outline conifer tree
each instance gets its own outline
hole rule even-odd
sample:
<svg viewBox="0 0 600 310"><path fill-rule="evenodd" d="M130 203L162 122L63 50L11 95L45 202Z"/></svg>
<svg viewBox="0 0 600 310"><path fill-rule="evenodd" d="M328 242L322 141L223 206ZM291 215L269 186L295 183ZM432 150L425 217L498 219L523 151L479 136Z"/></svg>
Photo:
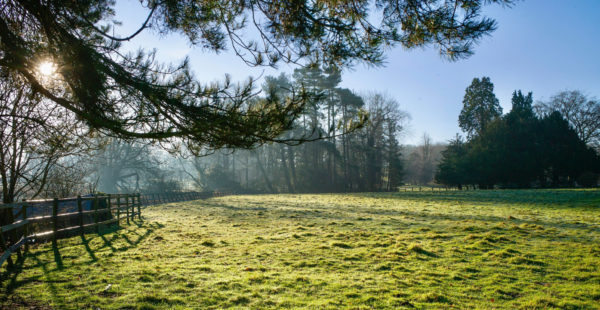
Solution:
<svg viewBox="0 0 600 310"><path fill-rule="evenodd" d="M470 86L467 87L463 101L463 108L459 116L459 125L461 129L467 133L470 138L471 138L481 133L492 120L502 115L502 109L493 91L495 87L488 76L481 78L474 78Z"/></svg>

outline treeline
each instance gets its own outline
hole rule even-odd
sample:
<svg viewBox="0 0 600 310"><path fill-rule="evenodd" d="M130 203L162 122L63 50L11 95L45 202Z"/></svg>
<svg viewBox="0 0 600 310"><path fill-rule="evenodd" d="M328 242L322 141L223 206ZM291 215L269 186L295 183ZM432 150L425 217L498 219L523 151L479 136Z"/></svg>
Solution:
<svg viewBox="0 0 600 310"><path fill-rule="evenodd" d="M313 68L296 69L291 76L266 77L261 96L255 96L253 105L270 107L274 104L282 106L288 101L305 96L303 112L280 138L284 143L269 143L253 149L228 148L228 141L212 149L190 151L176 141L160 142L142 139L122 140L89 128L72 114L51 105L20 78L9 74L0 81L0 111L5 116L0 119L0 174L3 202L8 203L25 198L67 197L90 192L118 193L139 192L172 192L190 190L211 190L241 192L316 192L392 190L403 182L403 164L399 139L409 115L399 109L396 101L385 94L369 93L359 95L348 89L340 87L341 74L338 70ZM194 156L204 150L205 156Z"/></svg>
<svg viewBox="0 0 600 310"><path fill-rule="evenodd" d="M301 88L315 95L303 114L295 123L292 130L286 134L286 138L303 137L311 141L299 145L274 143L251 150L222 150L209 156L193 159L194 173L189 173L197 187L240 192L323 192L393 190L402 183L403 165L399 138L410 115L399 109L396 101L385 94L373 93L358 95L348 89L339 87L341 76L339 71L316 68L303 68L295 70L292 76L265 77L264 92L272 97L286 98L292 96L292 90Z"/></svg>
<svg viewBox="0 0 600 310"><path fill-rule="evenodd" d="M600 117L599 104L576 91L563 92L551 98L549 102L542 102L534 106L532 92L525 95L519 90L514 92L512 98L512 107L509 113L502 115L502 110L493 92L493 85L488 78L475 79L467 89L463 102L464 106L459 119L459 125L467 134L466 140L457 135L442 153L442 158L436 173L436 182L453 186L473 185L483 189L496 187L511 188L578 186L596 186L600 169L600 159L593 146L597 146Z"/></svg>

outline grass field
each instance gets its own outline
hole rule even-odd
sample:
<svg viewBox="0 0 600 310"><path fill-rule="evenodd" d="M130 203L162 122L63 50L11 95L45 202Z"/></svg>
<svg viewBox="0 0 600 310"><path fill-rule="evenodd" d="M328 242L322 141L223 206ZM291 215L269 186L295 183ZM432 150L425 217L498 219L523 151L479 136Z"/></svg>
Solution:
<svg viewBox="0 0 600 310"><path fill-rule="evenodd" d="M35 247L20 261L21 271L8 273L3 268L0 300L4 308L65 309L126 309L253 308L368 309L372 308L585 309L600 309L600 190L513 191L427 192L356 194L232 196L198 201L151 206L144 210L144 222L101 234L59 240L59 250L54 252L49 244Z"/></svg>

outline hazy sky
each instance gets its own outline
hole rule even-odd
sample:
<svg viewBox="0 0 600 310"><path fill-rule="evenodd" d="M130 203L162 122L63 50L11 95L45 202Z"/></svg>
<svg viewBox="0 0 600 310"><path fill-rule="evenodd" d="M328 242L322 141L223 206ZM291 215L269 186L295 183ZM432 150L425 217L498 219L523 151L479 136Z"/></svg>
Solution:
<svg viewBox="0 0 600 310"><path fill-rule="evenodd" d="M561 90L578 89L591 96L600 97L600 0L526 0L517 3L513 8L503 8L499 6L487 6L484 14L497 20L499 28L489 37L484 39L475 49L475 55L466 60L450 62L441 58L434 48L407 51L398 47L387 52L387 59L384 67L371 68L361 65L344 72L342 86L360 92L373 90L386 92L398 100L402 109L411 113L410 131L402 143L417 143L424 132L430 134L434 141L446 141L460 131L457 124L465 89L474 77L489 76L495 87L495 93L506 113L510 108L511 93L516 89L533 92L535 101L545 100ZM280 70L291 72L293 67L283 65L277 70L270 68L252 68L245 65L239 58L229 53L216 54L189 46L184 39L174 36L160 38L149 32L143 32L140 36L128 43L125 48L156 48L159 59L166 61L177 61L189 56L193 70L200 80L209 82L222 79L227 72L236 80L241 81L251 76L277 75ZM117 33L124 33L140 25L145 16L137 0L118 0L116 19L124 23Z"/></svg>

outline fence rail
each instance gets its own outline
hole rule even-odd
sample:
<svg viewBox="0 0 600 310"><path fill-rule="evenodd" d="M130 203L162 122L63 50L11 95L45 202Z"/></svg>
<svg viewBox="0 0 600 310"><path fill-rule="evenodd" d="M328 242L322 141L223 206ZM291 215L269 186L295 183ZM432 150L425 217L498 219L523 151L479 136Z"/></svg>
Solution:
<svg viewBox="0 0 600 310"><path fill-rule="evenodd" d="M120 194L97 195L47 199L26 200L16 203L0 204L0 210L11 209L13 214L13 223L0 226L0 251L4 252L0 256L0 268L6 261L10 268L13 264L11 255L15 253L20 256L22 247L28 248L29 243L47 240L51 238L55 247L59 237L77 232L83 235L87 229L94 228L99 231L100 226L116 223L120 225L122 218L128 224L137 217L140 221L142 208L149 205L208 198L223 195L215 192L178 192L180 193Z"/></svg>
<svg viewBox="0 0 600 310"><path fill-rule="evenodd" d="M412 186L408 185L410 186L405 186L397 187L397 191L402 192L413 192L415 191L420 192L427 191L431 192L452 191L458 191L475 190L475 188L473 187L463 186L462 188L454 187L429 186Z"/></svg>

